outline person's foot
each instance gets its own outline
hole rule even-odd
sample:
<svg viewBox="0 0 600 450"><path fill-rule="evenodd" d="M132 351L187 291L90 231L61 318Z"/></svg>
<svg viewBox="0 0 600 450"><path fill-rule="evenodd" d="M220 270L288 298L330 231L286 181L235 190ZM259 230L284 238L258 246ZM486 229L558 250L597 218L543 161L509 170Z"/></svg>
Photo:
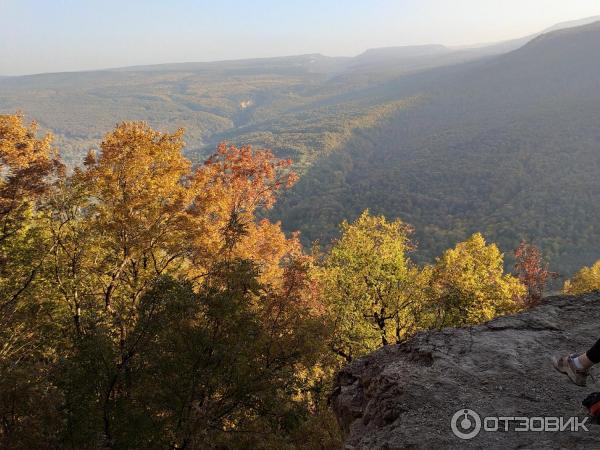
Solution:
<svg viewBox="0 0 600 450"><path fill-rule="evenodd" d="M586 386L587 379L588 375L588 370L583 370L577 369L572 359L577 355L569 355L560 357L556 356L552 357L552 361L555 368L562 373L566 374L571 380L574 384L581 386Z"/></svg>

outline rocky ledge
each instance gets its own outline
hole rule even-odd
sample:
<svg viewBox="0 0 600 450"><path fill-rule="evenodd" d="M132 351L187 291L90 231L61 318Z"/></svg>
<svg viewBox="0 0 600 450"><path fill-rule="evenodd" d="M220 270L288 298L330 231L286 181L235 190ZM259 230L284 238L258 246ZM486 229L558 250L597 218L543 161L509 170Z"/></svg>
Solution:
<svg viewBox="0 0 600 450"><path fill-rule="evenodd" d="M418 334L404 344L383 348L350 364L338 374L332 405L345 435L345 449L411 449L478 448L497 449L600 448L600 426L584 422L585 427L579 426L586 415L580 402L591 392L600 391L600 368L592 369L598 372L597 383L590 377L587 387L579 387L569 382L567 377L553 369L550 359L552 355L585 350L600 337L600 292L576 297L568 296L548 297L540 306L519 314L498 318L484 324L467 328L453 328ZM457 431L464 434L477 431L477 418L469 412L464 422L466 409L476 412L480 420L479 432L470 439L461 439L452 431L451 418L458 412Z"/></svg>

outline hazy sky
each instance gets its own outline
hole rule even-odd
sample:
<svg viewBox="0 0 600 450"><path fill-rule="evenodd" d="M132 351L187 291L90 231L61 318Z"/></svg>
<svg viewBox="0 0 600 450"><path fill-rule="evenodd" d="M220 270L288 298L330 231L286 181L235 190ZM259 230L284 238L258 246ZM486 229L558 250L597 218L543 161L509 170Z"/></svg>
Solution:
<svg viewBox="0 0 600 450"><path fill-rule="evenodd" d="M0 0L0 71L1 75L89 69L152 63L198 61L311 53L321 53L332 56L357 54L368 48L386 46L437 43L449 45L460 45L507 39L531 34L559 22L600 14L600 0L267 0Z"/></svg>

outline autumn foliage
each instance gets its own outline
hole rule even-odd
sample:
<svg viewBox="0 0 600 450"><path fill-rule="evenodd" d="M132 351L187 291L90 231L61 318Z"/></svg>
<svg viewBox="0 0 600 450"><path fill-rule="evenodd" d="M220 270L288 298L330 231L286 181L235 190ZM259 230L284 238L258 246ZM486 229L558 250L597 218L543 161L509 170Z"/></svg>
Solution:
<svg viewBox="0 0 600 450"><path fill-rule="evenodd" d="M339 239L323 250L304 251L297 234L285 235L279 224L264 218L280 192L297 181L289 160L279 160L269 151L223 144L203 164L193 165L184 155L184 132L162 133L141 122L120 122L85 159L83 166L65 171L49 136L39 137L35 125L26 125L21 116L0 116L0 448L103 448L339 449L340 435L327 402L336 370L343 364L380 347L402 342L424 329L475 324L538 302L549 273L534 248L523 246L517 254L519 279L504 272L501 250L477 233L443 253L433 264L417 265L410 257L416 246L411 240L412 228L405 223L364 212L353 222L342 222Z"/></svg>
<svg viewBox="0 0 600 450"><path fill-rule="evenodd" d="M40 139L36 135L37 127L35 123L28 125L23 124L23 117L18 115L12 116L0 115L0 218L1 224L0 239L5 239L18 227L28 209L37 198L47 190L51 182L51 178L63 170L56 153L50 146L52 138L49 134Z"/></svg>
<svg viewBox="0 0 600 450"><path fill-rule="evenodd" d="M81 448L205 448L206 442L224 447L268 445L282 449L301 437L305 417L322 424L332 422L319 393L320 377L312 375L321 360L322 310L310 292L309 257L303 254L297 236L285 237L278 224L256 218L257 212L271 207L279 190L289 186L296 180L288 161L277 160L270 152L223 145L204 164L194 168L183 155L183 130L163 134L140 122L122 123L104 137L97 152L89 152L84 165L67 176L50 146L51 137L37 138L35 126L26 127L19 116L0 117L1 204L2 322L0 353L0 439L4 448L36 448L40 445ZM331 441L337 442L334 426Z"/></svg>
<svg viewBox="0 0 600 450"><path fill-rule="evenodd" d="M515 270L519 279L528 290L521 300L525 307L531 307L539 304L543 297L547 284L549 280L558 276L556 273L550 272L548 264L544 262L540 250L535 246L524 241L522 241L515 251Z"/></svg>
<svg viewBox="0 0 600 450"><path fill-rule="evenodd" d="M598 261L589 267L583 267L570 279L564 282L563 291L567 294L576 295L600 290L600 261Z"/></svg>

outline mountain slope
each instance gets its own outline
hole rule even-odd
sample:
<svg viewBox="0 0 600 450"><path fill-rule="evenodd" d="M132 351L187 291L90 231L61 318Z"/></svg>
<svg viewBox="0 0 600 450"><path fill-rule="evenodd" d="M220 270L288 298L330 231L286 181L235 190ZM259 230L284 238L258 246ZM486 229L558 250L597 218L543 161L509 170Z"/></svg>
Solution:
<svg viewBox="0 0 600 450"><path fill-rule="evenodd" d="M270 117L312 99L311 89L321 84L339 60L313 55L257 60L142 67L103 71L38 75L25 77L11 77L0 80L0 112L23 111L57 135L64 157L76 164L87 148L97 144L101 136L121 120L144 120L161 129L185 127L189 150L202 156L207 139L216 133L237 127L253 120L253 116Z"/></svg>
<svg viewBox="0 0 600 450"><path fill-rule="evenodd" d="M54 131L64 157L70 164L77 164L90 147L96 145L103 134L121 120L146 120L154 127L171 130L181 126L186 127L189 154L198 161L213 149L215 142L221 139L271 146L277 154L294 158L302 169L311 164L315 157L329 152L340 145L348 130L373 122L373 108L390 112L398 101L406 100L390 84L393 80L436 67L447 67L468 61L474 61L516 48L503 43L474 49L451 49L436 45L372 49L354 58L332 58L318 54L207 63L185 63L130 67L101 71L48 74L18 77L0 77L0 112L22 111L39 122L43 129ZM388 117L377 113L378 118Z"/></svg>
<svg viewBox="0 0 600 450"><path fill-rule="evenodd" d="M331 58L316 54L251 60L159 65L86 72L0 78L0 112L22 111L56 134L58 145L68 163L78 164L89 147L97 146L103 134L121 120L145 120L162 131L185 127L188 157L201 161L221 140L272 148L277 156L293 158L303 178L272 214L289 230L301 229L305 241L335 237L337 224L366 208L391 216L399 216L416 227L417 261L429 261L472 231L482 231L509 253L523 237L542 245L556 269L566 274L597 259L600 253L599 213L589 206L598 201L598 159L599 27L598 23L544 34L514 52L498 54L522 45L523 39L474 49L449 49L439 45L374 49L354 58Z"/></svg>
<svg viewBox="0 0 600 450"><path fill-rule="evenodd" d="M546 33L563 29L573 28L587 25L596 22L600 21L600 15L595 15L597 16L593 16L575 20L561 22L550 27L544 30L543 33Z"/></svg>
<svg viewBox="0 0 600 450"><path fill-rule="evenodd" d="M538 37L524 47L509 54L471 64L437 70L400 80L392 89L407 94L419 92L423 100L413 107L398 113L378 127L357 132L342 151L322 160L311 169L275 212L289 230L301 229L307 240L332 238L341 219L354 217L364 208L393 217L400 217L414 226L420 250L415 254L418 260L429 261L447 247L477 231L500 243L504 251L511 252L523 237L542 245L555 268L565 274L600 258L600 213L595 206L600 203L600 103L600 22L587 26L554 32Z"/></svg>
<svg viewBox="0 0 600 450"><path fill-rule="evenodd" d="M0 113L22 111L39 122L43 129L53 131L64 158L71 164L78 164L89 148L98 144L102 136L120 120L144 120L162 131L185 127L188 155L197 161L213 151L219 141L224 140L270 147L280 156L293 158L299 168L309 165L316 155L323 154L338 146L351 129L368 123L399 108L405 99L394 95L389 95L370 79L352 75L345 77L340 76L347 68L348 58L330 58L319 55L300 56L210 63L190 63L135 67L91 72L47 74L0 79Z"/></svg>

